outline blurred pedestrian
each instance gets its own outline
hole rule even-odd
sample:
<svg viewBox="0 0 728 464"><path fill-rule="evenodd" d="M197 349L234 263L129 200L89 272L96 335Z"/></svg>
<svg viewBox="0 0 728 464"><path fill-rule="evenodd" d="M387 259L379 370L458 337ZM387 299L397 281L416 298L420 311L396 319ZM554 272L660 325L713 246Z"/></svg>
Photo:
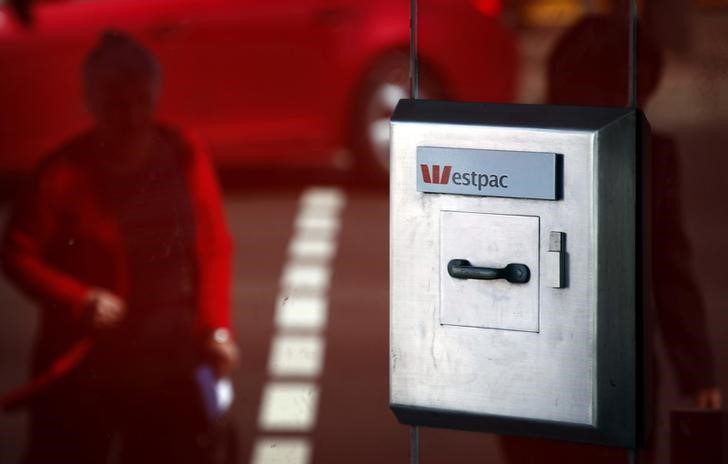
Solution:
<svg viewBox="0 0 728 464"><path fill-rule="evenodd" d="M650 226L652 285L650 295L654 303L654 327L661 335L682 392L692 397L695 407L721 408L721 393L717 386L713 356L708 342L705 306L690 267L690 251L685 233L680 203L679 170L676 144L668 135L651 132L651 153L641 154L650 158L646 164L651 179ZM551 104L626 107L629 103L629 32L626 21L620 21L617 17L592 15L582 18L559 38L549 58L547 74L547 102ZM626 457L622 450L584 445L568 444L531 439L504 438L502 442L507 461L516 464L541 463L609 463L625 461ZM662 53L646 33L639 36L637 98L639 108L643 107L656 89L662 75ZM646 443L645 462L654 462L654 437ZM646 391L646 401L655 402L656 387Z"/></svg>
<svg viewBox="0 0 728 464"><path fill-rule="evenodd" d="M215 176L202 144L187 134L154 121L153 112L161 88L161 67L153 56L124 33L108 31L87 58L83 70L86 101L96 124L64 144L40 164L12 213L0 251L5 273L41 307L40 325L34 349L32 371L43 382L29 400L31 414L26 463L77 463L212 462L217 438L204 407L205 386L196 381L196 372L208 365L219 378L228 374L239 357L231 331L229 307L231 247Z"/></svg>

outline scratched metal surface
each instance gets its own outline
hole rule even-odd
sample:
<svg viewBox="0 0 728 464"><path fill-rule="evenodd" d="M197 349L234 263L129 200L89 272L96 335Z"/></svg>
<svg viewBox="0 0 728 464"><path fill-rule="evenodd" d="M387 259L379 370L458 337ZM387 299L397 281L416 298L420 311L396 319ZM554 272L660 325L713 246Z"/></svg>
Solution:
<svg viewBox="0 0 728 464"><path fill-rule="evenodd" d="M615 111L610 114L598 113L589 125L589 113L575 129L568 114L559 130L558 110L552 111L548 128L529 127L528 113L516 124L499 122L497 113L491 126L480 114L467 124L455 124L449 116L438 119L443 103L430 106L417 102L421 110L432 111L432 120L407 121L401 111L393 120L390 227L390 403L394 406L533 421L550 421L608 434L605 442L627 443L634 438L635 402L634 322L635 274L635 168L635 114ZM461 237L452 230L442 230L442 212L461 212L538 218L536 273L532 278L537 287L537 330L505 330L507 323L495 328L443 324L443 316L451 315L453 302L459 300L467 313L480 304L477 290L442 296L439 291L458 291L451 285L441 285L445 257L441 256L441 240L460 240L472 244L472 255L480 254L470 230ZM417 193L416 147L431 146L558 153L563 156L563 199L550 201ZM565 231L569 287L557 290L546 285L546 267L537 265L545 260L550 231ZM532 304L533 294L513 297L508 304L522 298L525 305ZM503 104L511 120L518 117L518 108ZM523 233L513 233L512 240L524 240ZM440 303L444 300L451 307L444 313ZM483 281L468 281L463 285L477 285ZM498 113L498 105L489 110Z"/></svg>

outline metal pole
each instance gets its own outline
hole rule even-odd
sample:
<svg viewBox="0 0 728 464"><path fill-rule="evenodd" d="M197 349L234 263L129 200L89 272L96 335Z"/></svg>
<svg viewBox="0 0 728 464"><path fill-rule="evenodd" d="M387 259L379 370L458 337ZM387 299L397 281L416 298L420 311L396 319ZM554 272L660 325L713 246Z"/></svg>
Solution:
<svg viewBox="0 0 728 464"><path fill-rule="evenodd" d="M637 0L629 0L629 73L629 106L636 109L638 101L637 99L638 83L637 75L638 73L638 21Z"/></svg>
<svg viewBox="0 0 728 464"><path fill-rule="evenodd" d="M410 432L410 464L419 464L419 430L418 426L412 426Z"/></svg>
<svg viewBox="0 0 728 464"><path fill-rule="evenodd" d="M628 75L629 107L636 109L638 100L638 21L637 0L629 0L629 52ZM639 464L639 450L635 448L628 451L628 464Z"/></svg>
<svg viewBox="0 0 728 464"><path fill-rule="evenodd" d="M417 0L410 0L410 95L413 100L419 98L418 54L417 49ZM410 464L419 464L419 430L417 426L412 426L410 432Z"/></svg>
<svg viewBox="0 0 728 464"><path fill-rule="evenodd" d="M419 73L418 66L417 33L417 0L410 0L410 94L412 99L419 99Z"/></svg>

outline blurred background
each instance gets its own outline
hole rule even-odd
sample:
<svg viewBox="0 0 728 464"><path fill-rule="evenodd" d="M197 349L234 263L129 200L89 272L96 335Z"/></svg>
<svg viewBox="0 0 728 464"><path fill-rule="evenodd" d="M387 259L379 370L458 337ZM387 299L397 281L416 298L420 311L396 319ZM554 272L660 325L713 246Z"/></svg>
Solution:
<svg viewBox="0 0 728 464"><path fill-rule="evenodd" d="M13 200L42 158L93 122L83 99L82 64L105 30L111 28L127 32L158 58L163 72L157 119L195 133L207 146L223 188L224 209L234 244L232 313L242 363L233 376L236 397L231 410L237 424L238 463L407 462L409 431L388 411L388 119L398 100L409 96L409 0L42 0L15 3L33 19L24 25L8 3L0 2L0 218L4 225ZM646 0L639 2L641 33L649 36L662 56L662 73L643 109L655 131L669 135L676 145L682 221L707 319L706 337L714 353L718 387L725 393L728 381L728 346L722 330L728 326L728 293L721 264L727 261L728 209L724 187L728 161L728 0ZM421 98L514 103L548 102L548 65L554 46L565 31L588 15L607 15L628 26L625 0L418 0ZM37 308L11 284L0 277L0 393L28 379L31 348L38 321ZM426 429L422 433L422 462L508 462L495 435ZM690 405L691 399L678 393L671 364L660 357L660 407L657 425L659 462L666 462L669 447L667 415L671 408ZM0 462L18 463L26 442L26 413L0 414ZM626 49L612 51L624 62L615 66L613 80L626 82ZM660 340L662 355L671 339Z"/></svg>

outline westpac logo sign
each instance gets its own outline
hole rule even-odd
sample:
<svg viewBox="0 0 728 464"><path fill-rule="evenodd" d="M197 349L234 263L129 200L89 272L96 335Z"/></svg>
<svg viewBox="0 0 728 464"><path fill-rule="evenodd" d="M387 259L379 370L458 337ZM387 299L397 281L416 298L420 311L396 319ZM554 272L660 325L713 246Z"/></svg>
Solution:
<svg viewBox="0 0 728 464"><path fill-rule="evenodd" d="M429 184L448 184L449 182L452 166L446 165L442 170L442 175L441 172L441 165L433 165L421 164L420 167L422 175L423 182Z"/></svg>
<svg viewBox="0 0 728 464"><path fill-rule="evenodd" d="M557 199L559 177L557 172L559 157L553 153L547 153L468 149L437 147L417 147L417 191L421 192L536 199Z"/></svg>
<svg viewBox="0 0 728 464"><path fill-rule="evenodd" d="M455 172L452 177L453 183L457 185L472 186L477 186L479 192L485 187L504 188L508 188L507 182L509 175L486 174L488 173L472 171L473 172ZM452 166L445 166L440 177L440 165L429 166L425 164L421 164L422 178L424 183L429 184L447 184L449 183Z"/></svg>

